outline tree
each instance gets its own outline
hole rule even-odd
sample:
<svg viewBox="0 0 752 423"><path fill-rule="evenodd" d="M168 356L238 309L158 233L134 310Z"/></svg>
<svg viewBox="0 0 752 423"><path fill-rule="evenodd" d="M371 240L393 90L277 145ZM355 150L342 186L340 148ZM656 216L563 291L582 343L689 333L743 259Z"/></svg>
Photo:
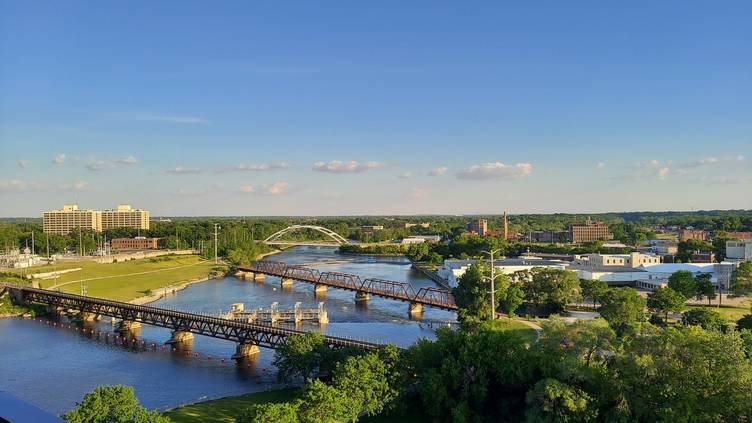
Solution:
<svg viewBox="0 0 752 423"><path fill-rule="evenodd" d="M120 385L114 386L100 386L84 396L82 402L78 403L75 409L62 416L64 420L73 423L168 423L172 421L168 418L163 416L156 412L150 412L140 405L134 394L134 388Z"/></svg>
<svg viewBox="0 0 752 423"><path fill-rule="evenodd" d="M679 270L671 275L668 280L668 287L681 294L686 298L691 298L697 295L697 288L694 276L693 276L692 272L685 270Z"/></svg>
<svg viewBox="0 0 752 423"><path fill-rule="evenodd" d="M652 293L648 295L647 306L650 309L656 312L660 312L665 314L664 322L668 323L668 312L680 312L684 309L686 298L680 293L669 287L660 287L655 289Z"/></svg>
<svg viewBox="0 0 752 423"><path fill-rule="evenodd" d="M350 418L354 423L361 414L372 416L381 412L385 406L395 399L399 393L396 386L390 386L389 366L381 359L377 353L373 352L359 357L349 357L343 362L338 364L334 371L333 378L333 385L354 401L355 406L351 408Z"/></svg>
<svg viewBox="0 0 752 423"><path fill-rule="evenodd" d="M357 403L345 392L332 386L327 385L318 380L313 380L307 386L299 406L299 410L298 417L302 423L341 423L351 421L351 417L359 408Z"/></svg>
<svg viewBox="0 0 752 423"><path fill-rule="evenodd" d="M275 352L273 361L273 365L277 367L278 371L277 377L282 381L287 381L299 376L305 381L309 380L313 374L319 370L323 362L327 359L328 349L326 345L324 336L319 333L313 332L309 332L304 334L289 337L287 343L279 346Z"/></svg>
<svg viewBox="0 0 752 423"><path fill-rule="evenodd" d="M697 300L701 300L705 296L708 300L708 305L710 306L712 300L716 298L715 288L711 280L711 273L700 273L695 277L696 295Z"/></svg>
<svg viewBox="0 0 752 423"><path fill-rule="evenodd" d="M717 311L705 308L694 308L683 313L683 323L686 325L697 325L706 330L716 331L725 330L727 324L725 320Z"/></svg>
<svg viewBox="0 0 752 423"><path fill-rule="evenodd" d="M524 301L524 291L519 286L515 284L508 287L501 300L501 305L502 309L506 312L509 318L513 317L515 312Z"/></svg>
<svg viewBox="0 0 752 423"><path fill-rule="evenodd" d="M588 394L577 388L561 382L555 379L548 378L538 382L527 394L528 410L526 414L527 422L541 423L546 422L586 422L595 420L598 411L588 408L591 399Z"/></svg>
<svg viewBox="0 0 752 423"><path fill-rule="evenodd" d="M563 310L566 305L580 299L580 287L579 280L575 272L566 270L547 268L532 268L531 275L523 285L526 294L526 298L535 304L545 306L550 310L554 312Z"/></svg>
<svg viewBox="0 0 752 423"><path fill-rule="evenodd" d="M490 315L490 283L484 277L485 268L481 263L477 263L470 266L467 270L460 278L458 282L458 286L454 288L453 293L456 303L459 308L458 317L461 321L466 322L487 319ZM509 283L506 275L496 275L496 286L499 287ZM501 289L496 289L496 303L500 304L504 291Z"/></svg>
<svg viewBox="0 0 752 423"><path fill-rule="evenodd" d="M583 297L586 298L590 298L593 302L593 308L595 308L596 302L600 302L603 296L606 292L608 290L608 286L607 282L599 280L581 280L580 285Z"/></svg>
<svg viewBox="0 0 752 423"><path fill-rule="evenodd" d="M732 273L730 280L730 289L733 296L748 296L752 295L752 262L747 261L740 264ZM750 306L752 309L752 302L750 302Z"/></svg>
<svg viewBox="0 0 752 423"><path fill-rule="evenodd" d="M600 315L605 319L615 328L620 329L632 323L644 320L644 311L646 304L646 299L642 296L633 288L612 288L606 290L601 297L601 306L599 310Z"/></svg>
<svg viewBox="0 0 752 423"><path fill-rule="evenodd" d="M240 415L236 417L236 423L299 423L298 414L299 402L293 403L268 403L256 404L243 410Z"/></svg>
<svg viewBox="0 0 752 423"><path fill-rule="evenodd" d="M737 329L740 330L746 329L752 331L752 315L748 314L743 317L737 321Z"/></svg>

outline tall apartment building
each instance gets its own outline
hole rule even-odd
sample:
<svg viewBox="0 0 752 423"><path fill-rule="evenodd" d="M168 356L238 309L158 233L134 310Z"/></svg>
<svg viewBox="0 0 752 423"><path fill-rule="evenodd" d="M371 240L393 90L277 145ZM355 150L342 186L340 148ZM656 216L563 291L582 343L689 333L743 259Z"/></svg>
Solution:
<svg viewBox="0 0 752 423"><path fill-rule="evenodd" d="M608 225L601 221L592 221L589 216L584 224L571 224L569 227L569 238L572 243L586 243L601 240L608 240L612 238L612 236L608 229Z"/></svg>
<svg viewBox="0 0 752 423"><path fill-rule="evenodd" d="M80 210L76 204L65 204L62 209L43 212L43 229L45 233L65 235L77 228L91 229L97 231L126 227L149 230L149 211L133 209L128 205L120 205L114 210Z"/></svg>
<svg viewBox="0 0 752 423"><path fill-rule="evenodd" d="M100 211L92 210L79 210L78 205L74 204L65 204L62 209L49 211L43 213L43 231L47 233L63 235L67 234L76 228L93 229L91 230L100 231L102 226L102 215Z"/></svg>
<svg viewBox="0 0 752 423"><path fill-rule="evenodd" d="M479 219L476 221L474 221L467 224L467 231L475 233L481 236L486 236L487 232L488 232L487 227L487 219Z"/></svg>
<svg viewBox="0 0 752 423"><path fill-rule="evenodd" d="M102 211L102 230L112 229L126 227L141 229L149 229L150 218L149 217L149 212L144 210L134 209L129 205L118 205L116 209L112 210L106 210Z"/></svg>

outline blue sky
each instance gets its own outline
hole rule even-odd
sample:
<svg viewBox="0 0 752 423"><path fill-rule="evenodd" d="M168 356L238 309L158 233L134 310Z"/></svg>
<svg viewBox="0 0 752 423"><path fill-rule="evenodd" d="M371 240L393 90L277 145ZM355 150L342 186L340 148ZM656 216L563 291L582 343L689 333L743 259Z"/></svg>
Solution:
<svg viewBox="0 0 752 423"><path fill-rule="evenodd" d="M70 201L88 208L108 208L124 202L165 215L268 215L576 212L752 208L752 8L749 2L644 1L619 4L604 2L338 2L23 2L0 0L0 216L35 216Z"/></svg>

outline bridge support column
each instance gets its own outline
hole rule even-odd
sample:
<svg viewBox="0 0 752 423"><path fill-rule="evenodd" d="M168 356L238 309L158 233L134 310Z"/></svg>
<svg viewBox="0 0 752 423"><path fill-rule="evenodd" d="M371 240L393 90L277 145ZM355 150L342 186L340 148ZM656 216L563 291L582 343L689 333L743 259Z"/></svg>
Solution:
<svg viewBox="0 0 752 423"><path fill-rule="evenodd" d="M355 301L358 302L366 302L370 300L370 297L368 293L363 291L358 291L356 292Z"/></svg>
<svg viewBox="0 0 752 423"><path fill-rule="evenodd" d="M314 293L326 293L327 291L327 285L319 284L314 284Z"/></svg>
<svg viewBox="0 0 752 423"><path fill-rule="evenodd" d="M231 357L236 360L242 360L249 357L255 356L260 353L260 349L257 344L249 343L241 343L237 345L235 354Z"/></svg>
<svg viewBox="0 0 752 423"><path fill-rule="evenodd" d="M115 332L132 332L137 330L141 328L141 323L136 321L132 321L122 320L115 327Z"/></svg>
<svg viewBox="0 0 752 423"><path fill-rule="evenodd" d="M253 274L252 278L254 282L263 282L265 279L265 275L261 273L253 273L252 276Z"/></svg>
<svg viewBox="0 0 752 423"><path fill-rule="evenodd" d="M101 316L98 315L94 313L88 312L80 312L78 315L78 319L82 322L91 322L99 320L101 320Z"/></svg>
<svg viewBox="0 0 752 423"><path fill-rule="evenodd" d="M417 315L421 315L423 312L423 305L419 303L415 303L411 302L409 305L409 309L408 310L410 315L412 316Z"/></svg>
<svg viewBox="0 0 752 423"><path fill-rule="evenodd" d="M194 336L192 332L180 330L176 330L172 332L171 337L165 344L178 344L194 340Z"/></svg>
<svg viewBox="0 0 752 423"><path fill-rule="evenodd" d="M281 285L284 287L291 287L293 283L293 279L289 278L283 278L285 277L281 278Z"/></svg>

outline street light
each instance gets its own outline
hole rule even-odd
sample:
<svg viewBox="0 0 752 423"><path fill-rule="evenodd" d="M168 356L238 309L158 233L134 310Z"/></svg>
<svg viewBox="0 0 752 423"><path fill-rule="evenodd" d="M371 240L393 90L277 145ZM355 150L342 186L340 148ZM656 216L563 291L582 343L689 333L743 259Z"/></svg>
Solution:
<svg viewBox="0 0 752 423"><path fill-rule="evenodd" d="M495 274L494 263L494 256L496 253L500 253L501 249L495 249L497 250L485 251L481 251L482 253L489 254L490 258L490 274L491 292L490 290L491 298L491 320L495 320L496 313L495 310L495 277L494 272Z"/></svg>

